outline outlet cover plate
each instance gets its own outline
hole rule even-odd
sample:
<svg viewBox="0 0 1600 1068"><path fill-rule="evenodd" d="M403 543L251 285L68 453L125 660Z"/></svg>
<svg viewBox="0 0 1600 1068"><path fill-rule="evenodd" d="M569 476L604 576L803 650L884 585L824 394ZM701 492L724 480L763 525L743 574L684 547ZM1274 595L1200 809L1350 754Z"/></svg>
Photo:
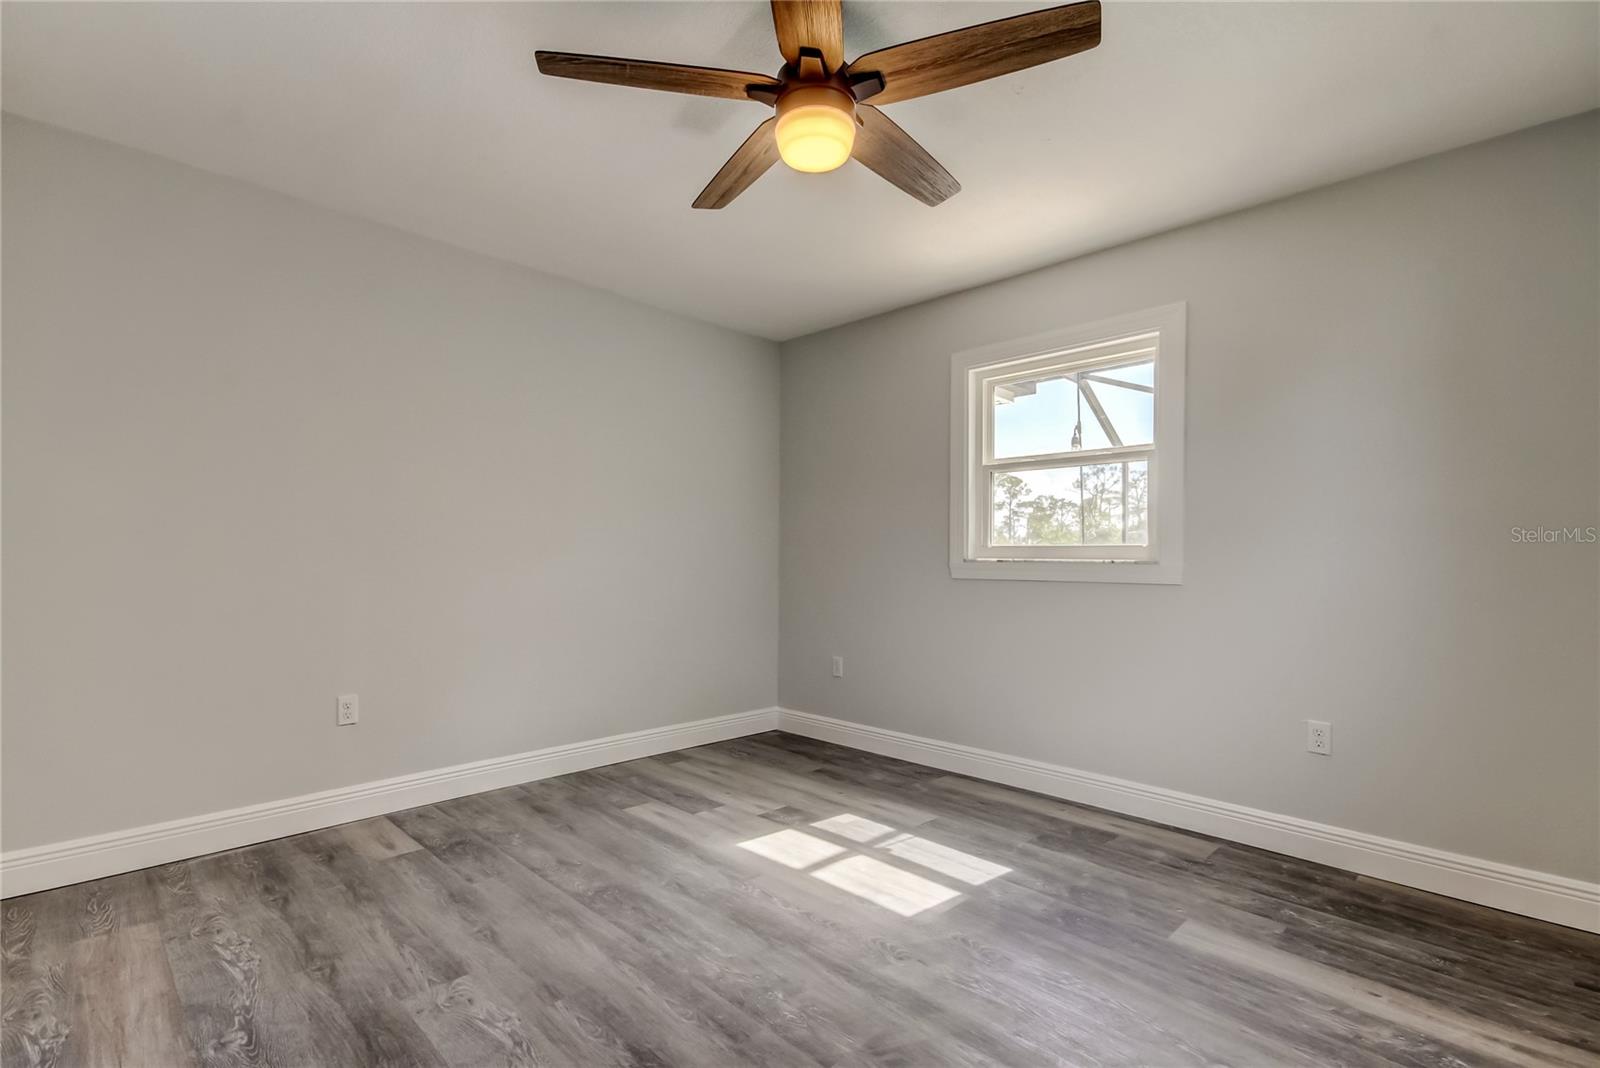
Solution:
<svg viewBox="0 0 1600 1068"><path fill-rule="evenodd" d="M1306 720L1306 751L1319 755L1331 755L1331 724L1325 721Z"/></svg>

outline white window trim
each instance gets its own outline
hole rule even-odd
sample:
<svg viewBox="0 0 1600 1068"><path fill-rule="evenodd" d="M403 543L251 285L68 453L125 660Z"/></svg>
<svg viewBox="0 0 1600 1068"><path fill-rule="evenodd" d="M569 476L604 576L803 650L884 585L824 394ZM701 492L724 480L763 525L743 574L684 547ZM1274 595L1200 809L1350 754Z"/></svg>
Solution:
<svg viewBox="0 0 1600 1068"><path fill-rule="evenodd" d="M1182 582L1186 304L1180 302L1065 329L959 352L952 357L951 400L951 461L950 570L954 578L1177 584ZM1156 399L1155 423L1156 459L1150 463L1150 555L1144 559L1110 559L1123 551L1118 547L1076 548L1065 551L1043 547L1023 548L1028 558L1000 558L992 554L1011 554L1011 549L987 549L981 558L977 549L986 542L987 499L977 500L987 449L989 388L980 385L998 366L1015 363L1022 374L1031 365L1102 344L1146 334L1154 334ZM1093 459L1109 450L1083 450L1064 460L1058 456L1023 461L1051 467ZM1133 450L1110 450L1122 456Z"/></svg>

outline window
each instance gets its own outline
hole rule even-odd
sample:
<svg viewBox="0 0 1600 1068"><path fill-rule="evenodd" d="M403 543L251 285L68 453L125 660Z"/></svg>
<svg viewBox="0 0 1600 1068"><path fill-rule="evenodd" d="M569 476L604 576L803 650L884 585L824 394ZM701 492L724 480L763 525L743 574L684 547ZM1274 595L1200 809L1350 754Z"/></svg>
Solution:
<svg viewBox="0 0 1600 1068"><path fill-rule="evenodd" d="M953 358L951 572L957 578L1048 579L1175 583L1181 580L1183 442L1184 304L1175 305L959 354Z"/></svg>

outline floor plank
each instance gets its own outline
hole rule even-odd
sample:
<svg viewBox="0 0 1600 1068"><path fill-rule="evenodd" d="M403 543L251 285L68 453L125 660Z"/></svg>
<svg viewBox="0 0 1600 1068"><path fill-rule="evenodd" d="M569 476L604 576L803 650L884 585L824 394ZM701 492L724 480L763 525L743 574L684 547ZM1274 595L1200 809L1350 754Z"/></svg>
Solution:
<svg viewBox="0 0 1600 1068"><path fill-rule="evenodd" d="M1600 1065L1600 938L1167 827L795 736L771 733L485 793L248 848L6 901L0 909L1 1062L25 1066L572 1065L1479 1065Z"/></svg>

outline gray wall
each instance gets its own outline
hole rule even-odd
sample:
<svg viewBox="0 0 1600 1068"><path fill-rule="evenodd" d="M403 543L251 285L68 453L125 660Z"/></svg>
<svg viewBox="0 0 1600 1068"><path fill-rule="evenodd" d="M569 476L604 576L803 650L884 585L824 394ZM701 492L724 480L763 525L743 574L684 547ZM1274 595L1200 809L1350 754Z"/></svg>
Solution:
<svg viewBox="0 0 1600 1068"><path fill-rule="evenodd" d="M4 136L4 827L8 850L605 734L764 706L785 705L1042 759L1577 877L1600 876L1600 548L1513 543L1510 527L1600 525L1599 121L1593 114L1421 162L798 341L783 347L782 658L778 661L778 368L773 346L69 133L7 117ZM1190 303L1187 564L1182 587L951 580L947 573L948 355L955 350L1177 300ZM1303 718L1334 722L1333 758L1303 753ZM334 728L333 695L361 692L363 724Z"/></svg>
<svg viewBox="0 0 1600 1068"><path fill-rule="evenodd" d="M1594 113L1398 168L786 344L783 350L781 701L785 706L1035 758L1569 876L1600 877L1600 694L1597 689L1600 546L1515 544L1509 528L1600 524L1599 125ZM953 580L947 567L949 368L953 351L1175 301L1189 302L1186 572L1182 587ZM1332 721L1334 755L1314 757L1304 749L1304 718ZM830 655L846 656L846 678L830 678Z"/></svg>
<svg viewBox="0 0 1600 1068"><path fill-rule="evenodd" d="M11 849L618 732L770 706L776 697L778 374L776 346L49 127L7 117L4 130L4 842ZM362 724L335 728L334 697L360 692Z"/></svg>

